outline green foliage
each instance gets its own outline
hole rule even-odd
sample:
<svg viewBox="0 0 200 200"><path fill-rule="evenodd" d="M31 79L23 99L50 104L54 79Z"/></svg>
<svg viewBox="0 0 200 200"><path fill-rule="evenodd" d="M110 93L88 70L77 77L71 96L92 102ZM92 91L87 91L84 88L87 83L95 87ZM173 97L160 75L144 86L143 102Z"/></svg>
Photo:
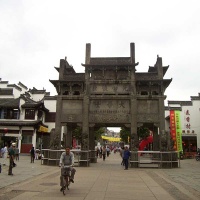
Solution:
<svg viewBox="0 0 200 200"><path fill-rule="evenodd" d="M100 127L97 131L95 131L94 135L95 133L95 140L99 141L101 138L101 136L104 132L105 134L105 128L104 127Z"/></svg>
<svg viewBox="0 0 200 200"><path fill-rule="evenodd" d="M150 133L149 134L149 129L144 127L139 127L137 131L138 138L140 139L144 139L148 137Z"/></svg>
<svg viewBox="0 0 200 200"><path fill-rule="evenodd" d="M74 136L77 140L81 141L82 137L82 128L80 127L78 127L74 129L73 134L73 138ZM101 136L104 132L105 134L105 128L101 127L96 131L94 133L95 139L97 140L101 139Z"/></svg>
<svg viewBox="0 0 200 200"><path fill-rule="evenodd" d="M72 135L72 136L76 138L77 140L81 141L82 137L82 128L81 127L77 127L73 130Z"/></svg>
<svg viewBox="0 0 200 200"><path fill-rule="evenodd" d="M131 135L130 130L123 127L122 127L120 131L121 142L122 141L125 143L129 143L130 141ZM139 139L144 139L148 137L149 135L149 129L144 127L139 127L137 130L137 134Z"/></svg>
<svg viewBox="0 0 200 200"><path fill-rule="evenodd" d="M123 127L122 127L120 131L120 133L121 141L125 143L126 144L130 142L129 139L131 135L129 130Z"/></svg>

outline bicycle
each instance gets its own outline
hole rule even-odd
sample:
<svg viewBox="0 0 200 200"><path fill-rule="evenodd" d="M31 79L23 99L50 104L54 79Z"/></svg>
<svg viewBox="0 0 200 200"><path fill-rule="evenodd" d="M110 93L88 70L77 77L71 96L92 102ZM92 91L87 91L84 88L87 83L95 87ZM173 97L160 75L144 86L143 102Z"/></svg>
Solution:
<svg viewBox="0 0 200 200"><path fill-rule="evenodd" d="M65 195L66 187L69 191L70 182L71 172L71 167L73 166L69 165L71 166L65 166L67 165L61 167L65 170L62 171L64 171L62 175L62 187L60 191L64 192L63 193L63 195Z"/></svg>

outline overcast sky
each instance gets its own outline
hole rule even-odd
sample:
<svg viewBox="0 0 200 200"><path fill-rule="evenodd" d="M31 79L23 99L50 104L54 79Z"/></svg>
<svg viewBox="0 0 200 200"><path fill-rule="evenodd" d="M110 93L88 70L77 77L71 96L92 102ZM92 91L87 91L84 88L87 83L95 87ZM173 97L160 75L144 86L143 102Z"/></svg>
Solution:
<svg viewBox="0 0 200 200"><path fill-rule="evenodd" d="M130 43L135 42L136 60L139 64L136 68L138 72L147 72L149 66L154 66L158 54L161 57L165 66L170 65L165 77L174 79L166 91L167 100L190 100L190 96L197 96L200 91L200 11L200 0L129 0L120 1L116 0L102 0L100 1L90 0L0 0L0 77L2 81L9 81L10 84L21 82L29 88L45 89L53 95L57 93L49 80L58 80L58 72L53 68L59 66L59 60L67 57L69 64L73 65L77 72L84 72L84 68L80 65L85 62L85 49L86 43L91 43L91 57L126 57L130 56Z"/></svg>

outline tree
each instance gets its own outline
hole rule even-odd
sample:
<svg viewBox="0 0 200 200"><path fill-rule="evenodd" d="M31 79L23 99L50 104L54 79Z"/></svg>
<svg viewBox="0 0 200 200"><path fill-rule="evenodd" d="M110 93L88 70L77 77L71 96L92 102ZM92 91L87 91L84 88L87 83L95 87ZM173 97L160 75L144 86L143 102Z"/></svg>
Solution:
<svg viewBox="0 0 200 200"><path fill-rule="evenodd" d="M122 140L124 143L128 143L130 142L131 134L129 130L129 129L122 127L120 131L121 142ZM139 139L144 139L148 137L149 135L149 129L144 127L139 127L137 130L137 134Z"/></svg>
<svg viewBox="0 0 200 200"><path fill-rule="evenodd" d="M94 135L95 133L95 140L97 140L97 141L101 139L101 136L104 132L105 134L105 128L104 127L100 127L97 131L95 131Z"/></svg>
<svg viewBox="0 0 200 200"><path fill-rule="evenodd" d="M129 130L123 127L122 127L120 131L120 133L121 141L122 141L127 144L128 142L129 144L129 139L131 135Z"/></svg>
<svg viewBox="0 0 200 200"><path fill-rule="evenodd" d="M137 130L137 134L139 139L143 139L142 140L147 138L149 136L150 132L148 128L143 127L139 127Z"/></svg>
<svg viewBox="0 0 200 200"><path fill-rule="evenodd" d="M82 140L82 128L81 127L77 127L73 130L72 135L73 137L80 141Z"/></svg>
<svg viewBox="0 0 200 200"><path fill-rule="evenodd" d="M78 140L78 141L82 142L82 128L80 127L78 127L74 129L72 136ZM94 132L95 140L97 140L101 139L101 136L104 132L105 134L105 128L104 127L100 127L99 129Z"/></svg>

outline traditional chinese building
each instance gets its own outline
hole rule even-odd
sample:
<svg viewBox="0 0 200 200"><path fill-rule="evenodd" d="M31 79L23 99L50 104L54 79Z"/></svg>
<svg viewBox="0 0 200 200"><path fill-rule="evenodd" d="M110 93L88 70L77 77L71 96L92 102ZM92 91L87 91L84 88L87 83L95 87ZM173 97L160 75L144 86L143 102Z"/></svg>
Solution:
<svg viewBox="0 0 200 200"><path fill-rule="evenodd" d="M20 153L28 153L33 145L36 148L49 147L49 138L51 128L54 128L55 122L55 113L54 111L53 127L52 123L48 123L53 119L50 118L51 114L44 104L44 97L51 94L43 90L37 90L36 88L28 89L25 85L20 82L17 84L11 84L7 81L2 81L0 78L0 140L1 146L6 144L10 145L11 141L17 143ZM46 105L51 108L48 104L49 101L51 101L51 98L46 97ZM55 103L51 105L55 107ZM53 102L56 102L55 97Z"/></svg>

